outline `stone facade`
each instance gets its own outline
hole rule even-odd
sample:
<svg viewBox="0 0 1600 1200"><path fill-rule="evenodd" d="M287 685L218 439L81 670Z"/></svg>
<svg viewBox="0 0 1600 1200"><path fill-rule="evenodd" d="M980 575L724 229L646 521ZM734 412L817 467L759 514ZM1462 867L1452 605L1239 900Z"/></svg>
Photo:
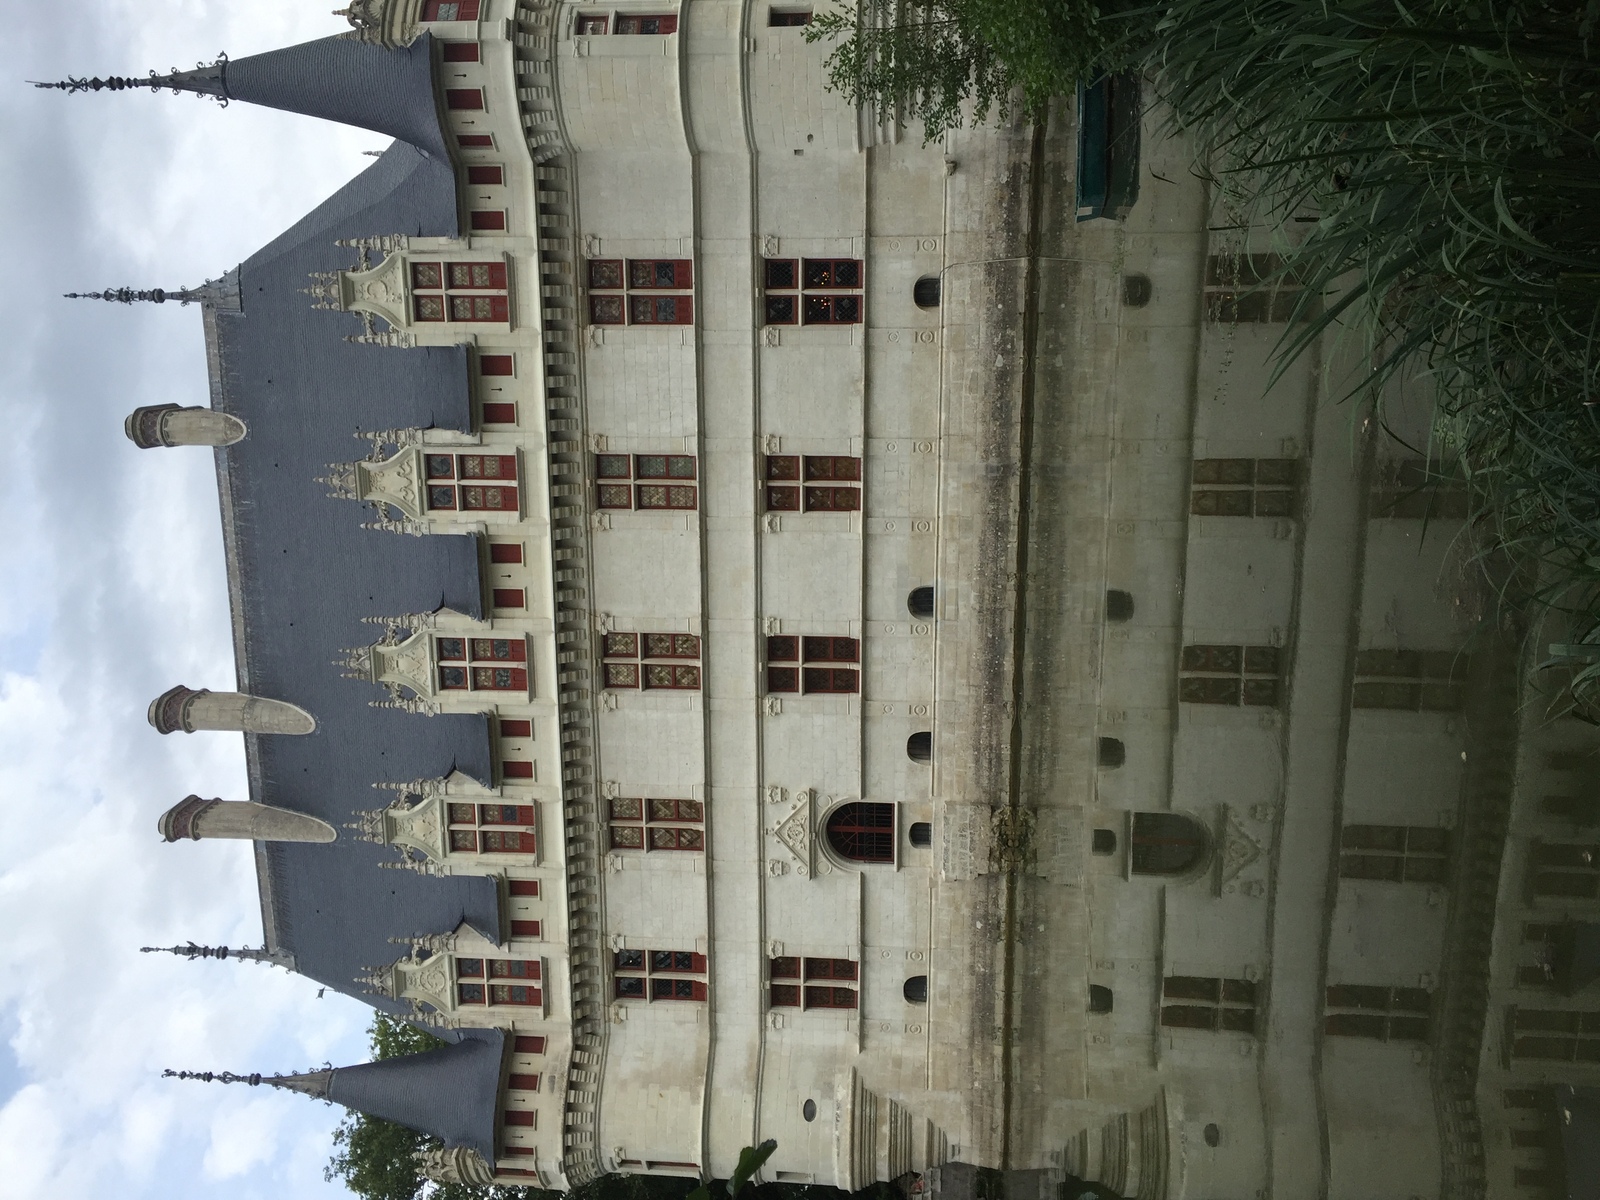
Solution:
<svg viewBox="0 0 1600 1200"><path fill-rule="evenodd" d="M367 431L373 453L323 478L332 496L376 510L369 537L471 535L480 547L486 613L361 614L380 630L338 665L409 719L486 714L494 740L494 775L399 782L357 831L399 852L391 868L494 880L508 933L431 929L361 983L435 1026L509 1031L495 1163L456 1147L427 1160L436 1177L573 1186L608 1170L726 1177L746 1144L778 1140L762 1179L852 1188L919 1175L932 1191L982 1191L975 1168L1005 1170L1013 1193L1084 1179L1137 1198L1503 1196L1555 1169L1544 1084L1600 1081L1590 1017L1554 991L1556 950L1596 899L1591 730L1545 719L1525 702L1518 628L1495 612L1463 550L1461 514L1447 489L1431 511L1404 484L1430 429L1425 395L1396 394L1375 414L1341 398L1362 364L1346 345L1319 346L1273 370L1299 295L1291 281L1250 288L1296 225L1245 231L1148 114L1141 199L1125 222L1074 222L1072 114L956 132L937 146L824 90L825 47L774 19L794 6L695 0L680 10L488 0L351 6L353 33L376 47L431 46L460 192L459 238L375 229L309 289L331 330L384 355L468 346L474 428ZM185 688L152 723L265 731L244 708L207 724ZM181 437L160 412L129 423L140 444L226 443L220 422Z"/></svg>

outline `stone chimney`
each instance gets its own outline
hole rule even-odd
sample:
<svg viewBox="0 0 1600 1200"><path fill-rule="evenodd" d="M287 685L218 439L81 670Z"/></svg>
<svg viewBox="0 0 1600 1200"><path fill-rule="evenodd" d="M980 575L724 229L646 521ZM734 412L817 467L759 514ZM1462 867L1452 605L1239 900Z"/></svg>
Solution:
<svg viewBox="0 0 1600 1200"><path fill-rule="evenodd" d="M331 825L315 817L285 809L249 802L233 802L190 795L161 816L157 827L165 841L223 839L277 842L330 843L336 840L338 833Z"/></svg>
<svg viewBox="0 0 1600 1200"><path fill-rule="evenodd" d="M148 722L160 733L167 734L181 730L189 734L197 730L239 731L260 734L305 735L316 731L316 721L307 711L287 702L231 692L217 693L178 685L154 700L148 710Z"/></svg>
<svg viewBox="0 0 1600 1200"><path fill-rule="evenodd" d="M125 435L140 449L186 445L211 446L227 446L238 442L246 436L247 426L237 417L205 407L181 407L175 404L139 407L125 421Z"/></svg>

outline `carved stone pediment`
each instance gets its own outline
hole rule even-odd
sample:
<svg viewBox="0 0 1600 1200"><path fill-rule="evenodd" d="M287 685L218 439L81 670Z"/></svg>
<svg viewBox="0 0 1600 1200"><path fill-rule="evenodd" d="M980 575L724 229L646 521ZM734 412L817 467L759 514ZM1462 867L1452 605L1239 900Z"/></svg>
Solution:
<svg viewBox="0 0 1600 1200"><path fill-rule="evenodd" d="M356 462L354 484L356 498L380 506L392 506L412 520L421 520L425 517L423 456L421 448L409 447L401 450L388 460L376 463Z"/></svg>
<svg viewBox="0 0 1600 1200"><path fill-rule="evenodd" d="M796 803L790 812L768 830L795 862L795 873L803 877L815 877L815 829L813 795L812 789L799 789L796 793Z"/></svg>
<svg viewBox="0 0 1600 1200"><path fill-rule="evenodd" d="M432 698L435 694L434 680L436 675L432 637L428 630L420 630L395 646L375 645L372 649L374 681L385 686L409 689L417 697Z"/></svg>
<svg viewBox="0 0 1600 1200"><path fill-rule="evenodd" d="M1261 842L1243 825L1237 813L1227 805L1222 805L1219 810L1214 883L1214 892L1218 895L1236 890L1238 877L1261 857L1263 850ZM1244 890L1253 895L1262 894L1262 886L1258 884L1246 884Z"/></svg>
<svg viewBox="0 0 1600 1200"><path fill-rule="evenodd" d="M391 252L374 268L339 272L337 302L344 311L365 313L381 319L397 330L409 327L409 290L406 277L407 255Z"/></svg>

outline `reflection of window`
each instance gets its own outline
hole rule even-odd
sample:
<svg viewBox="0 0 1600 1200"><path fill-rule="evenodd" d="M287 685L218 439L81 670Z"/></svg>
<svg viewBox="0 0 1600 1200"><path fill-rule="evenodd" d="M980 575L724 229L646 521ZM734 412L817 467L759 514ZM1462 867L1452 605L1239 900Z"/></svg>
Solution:
<svg viewBox="0 0 1600 1200"><path fill-rule="evenodd" d="M427 507L435 511L517 511L519 507L517 489L517 461L515 455L455 454L430 454L425 455Z"/></svg>
<svg viewBox="0 0 1600 1200"><path fill-rule="evenodd" d="M1191 512L1196 515L1253 517L1286 517L1294 515L1299 461L1292 459L1199 459L1193 465Z"/></svg>
<svg viewBox="0 0 1600 1200"><path fill-rule="evenodd" d="M1179 698L1182 702L1224 705L1275 706L1279 699L1280 653L1278 648L1270 646L1190 645L1183 647L1180 665Z"/></svg>
<svg viewBox="0 0 1600 1200"><path fill-rule="evenodd" d="M774 1007L800 1007L806 1010L819 1009L857 1009L857 994L858 964L853 960L826 958L777 957L769 960L770 1004Z"/></svg>
<svg viewBox="0 0 1600 1200"><path fill-rule="evenodd" d="M1600 844L1572 844L1536 843L1531 850L1531 864L1533 872L1532 890L1536 896L1594 899L1600 894Z"/></svg>
<svg viewBox="0 0 1600 1200"><path fill-rule="evenodd" d="M693 324L693 299L689 294L693 284L692 260L643 260L593 259L588 262L590 322L604 325ZM661 294L675 289L685 294L679 295Z"/></svg>
<svg viewBox="0 0 1600 1200"><path fill-rule="evenodd" d="M1370 825L1348 825L1343 828L1341 839L1340 874L1344 878L1438 884L1446 882L1449 859L1449 831L1444 828Z"/></svg>
<svg viewBox="0 0 1600 1200"><path fill-rule="evenodd" d="M1146 875L1178 875L1188 873L1200 866L1208 852L1209 840L1205 831L1195 820L1183 814L1168 812L1143 812L1133 815L1131 872Z"/></svg>
<svg viewBox="0 0 1600 1200"><path fill-rule="evenodd" d="M679 660L698 660L700 655L700 639L697 635L664 633L609 633L604 635L602 647L605 688L632 688L694 690L700 687L700 669L697 661L693 665Z"/></svg>
<svg viewBox="0 0 1600 1200"><path fill-rule="evenodd" d="M417 322L485 322L508 323L509 316L507 267L504 262L414 262L409 263L413 316ZM504 228L503 219L498 228Z"/></svg>
<svg viewBox="0 0 1600 1200"><path fill-rule="evenodd" d="M1451 651L1424 651L1369 649L1357 653L1352 703L1354 708L1408 711L1456 711L1462 707L1464 678L1467 664L1464 656Z"/></svg>
<svg viewBox="0 0 1600 1200"><path fill-rule="evenodd" d="M1470 498L1458 465L1444 461L1413 458L1381 461L1375 469L1371 492L1370 516L1380 519L1465 519L1470 513Z"/></svg>
<svg viewBox="0 0 1600 1200"><path fill-rule="evenodd" d="M479 15L480 0L425 0L421 20L428 22L438 21L477 20Z"/></svg>
<svg viewBox="0 0 1600 1200"><path fill-rule="evenodd" d="M804 511L858 511L861 507L861 458L848 456L767 455L765 460L766 506L769 512L794 512L802 510L802 492Z"/></svg>
<svg viewBox="0 0 1600 1200"><path fill-rule="evenodd" d="M1174 976L1164 979L1161 1024L1165 1027L1254 1033L1255 1028L1256 984L1246 980Z"/></svg>
<svg viewBox="0 0 1600 1200"><path fill-rule="evenodd" d="M611 849L704 851L704 810L701 802L686 799L622 797L610 799L609 841Z"/></svg>
<svg viewBox="0 0 1600 1200"><path fill-rule="evenodd" d="M458 1003L465 1005L499 1005L542 1006L541 967L537 960L483 959L457 957L455 961Z"/></svg>
<svg viewBox="0 0 1600 1200"><path fill-rule="evenodd" d="M1432 998L1428 991L1420 988L1353 985L1329 985L1326 991L1325 1033L1332 1035L1388 1040L1428 1041Z"/></svg>
<svg viewBox="0 0 1600 1200"><path fill-rule="evenodd" d="M895 833L895 806L887 803L854 802L843 805L830 815L826 824L826 837L832 850L845 859L870 863L892 863L894 859Z"/></svg>
<svg viewBox="0 0 1600 1200"><path fill-rule="evenodd" d="M686 951L672 951L627 949L615 951L613 963L615 994L618 998L657 1000L706 1000L707 992L704 976L706 972L706 960L704 955Z"/></svg>
<svg viewBox="0 0 1600 1200"><path fill-rule="evenodd" d="M696 456L676 454L597 454L596 458L597 502L601 509L694 509L697 505L697 487L691 482L697 478Z"/></svg>
<svg viewBox="0 0 1600 1200"><path fill-rule="evenodd" d="M1303 289L1294 271L1286 271L1281 256L1269 253L1212 255L1208 257L1205 283L1206 318L1214 322L1284 323L1290 321Z"/></svg>
<svg viewBox="0 0 1600 1200"><path fill-rule="evenodd" d="M862 265L859 259L764 259L764 316L766 324L855 324L862 320Z"/></svg>
<svg viewBox="0 0 1600 1200"><path fill-rule="evenodd" d="M1513 1058L1574 1062L1594 1064L1600 1063L1600 1012L1524 1009L1511 1007L1506 1014L1507 1036Z"/></svg>
<svg viewBox="0 0 1600 1200"><path fill-rule="evenodd" d="M527 667L510 665L526 663L526 640L521 638L470 638L442 636L435 638L439 686L441 690L499 691L528 691Z"/></svg>
<svg viewBox="0 0 1600 1200"><path fill-rule="evenodd" d="M767 637L767 691L777 693L855 693L859 691L859 672L855 666L859 661L859 643L855 638L842 637L779 635ZM853 664L848 666L830 664Z"/></svg>
<svg viewBox="0 0 1600 1200"><path fill-rule="evenodd" d="M534 806L509 804L478 804L453 802L448 804L449 846L452 851L471 853L507 853L532 854L537 852L536 815Z"/></svg>

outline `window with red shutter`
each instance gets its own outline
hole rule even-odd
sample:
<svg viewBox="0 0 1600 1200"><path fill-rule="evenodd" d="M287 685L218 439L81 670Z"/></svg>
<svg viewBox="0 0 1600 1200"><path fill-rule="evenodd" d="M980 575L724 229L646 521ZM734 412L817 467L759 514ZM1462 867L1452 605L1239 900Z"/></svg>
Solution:
<svg viewBox="0 0 1600 1200"><path fill-rule="evenodd" d="M452 110L463 111L476 111L485 109L484 98L482 89L472 89L459 88L446 90L447 107Z"/></svg>
<svg viewBox="0 0 1600 1200"><path fill-rule="evenodd" d="M536 1112L527 1110L505 1110L504 1115L504 1121L507 1126L524 1126L533 1127L536 1123Z"/></svg>
<svg viewBox="0 0 1600 1200"><path fill-rule="evenodd" d="M451 851L467 853L501 853L536 854L538 846L536 829L537 815L533 805L480 805L451 801L447 806L448 846Z"/></svg>
<svg viewBox="0 0 1600 1200"><path fill-rule="evenodd" d="M512 1073L509 1078L509 1087L514 1090L537 1092L540 1088L540 1076L533 1074Z"/></svg>
<svg viewBox="0 0 1600 1200"><path fill-rule="evenodd" d="M500 185L504 184L503 167L496 165L473 165L468 167L468 183L476 185Z"/></svg>
<svg viewBox="0 0 1600 1200"><path fill-rule="evenodd" d="M480 61L479 44L475 42L444 42L442 46L442 58L443 62L475 63Z"/></svg>
<svg viewBox="0 0 1600 1200"><path fill-rule="evenodd" d="M527 738L532 736L532 720L502 718L499 722L499 730L502 738Z"/></svg>
<svg viewBox="0 0 1600 1200"><path fill-rule="evenodd" d="M465 149L488 148L493 148L494 142L492 135L478 134L463 134L458 136L457 140L460 147Z"/></svg>
<svg viewBox="0 0 1600 1200"><path fill-rule="evenodd" d="M492 563L509 564L520 564L524 560L522 544L497 542L490 545L490 559Z"/></svg>
<svg viewBox="0 0 1600 1200"><path fill-rule="evenodd" d="M516 404L506 402L486 402L483 406L483 419L485 424L498 425L516 425Z"/></svg>
<svg viewBox="0 0 1600 1200"><path fill-rule="evenodd" d="M513 935L520 937L537 938L541 937L541 922L536 920L526 920L512 919L511 924Z"/></svg>
<svg viewBox="0 0 1600 1200"><path fill-rule="evenodd" d="M514 1040L514 1051L518 1053L543 1054L546 1050L546 1038L542 1036L517 1035Z"/></svg>
<svg viewBox="0 0 1600 1200"><path fill-rule="evenodd" d="M470 213L470 228L474 231L482 232L493 231L503 231L507 228L505 212L500 210L475 210Z"/></svg>
<svg viewBox="0 0 1600 1200"><path fill-rule="evenodd" d="M497 588L493 590L493 607L500 609L520 609L525 607L525 593L523 589L503 588Z"/></svg>
<svg viewBox="0 0 1600 1200"><path fill-rule="evenodd" d="M484 376L514 376L514 356L510 354L484 354L479 356L479 373Z"/></svg>
<svg viewBox="0 0 1600 1200"><path fill-rule="evenodd" d="M533 763L529 761L515 760L504 760L502 764L503 776L508 779L532 779L534 775Z"/></svg>
<svg viewBox="0 0 1600 1200"><path fill-rule="evenodd" d="M508 890L510 895L524 897L540 897L540 881L534 880L511 879L508 883Z"/></svg>

